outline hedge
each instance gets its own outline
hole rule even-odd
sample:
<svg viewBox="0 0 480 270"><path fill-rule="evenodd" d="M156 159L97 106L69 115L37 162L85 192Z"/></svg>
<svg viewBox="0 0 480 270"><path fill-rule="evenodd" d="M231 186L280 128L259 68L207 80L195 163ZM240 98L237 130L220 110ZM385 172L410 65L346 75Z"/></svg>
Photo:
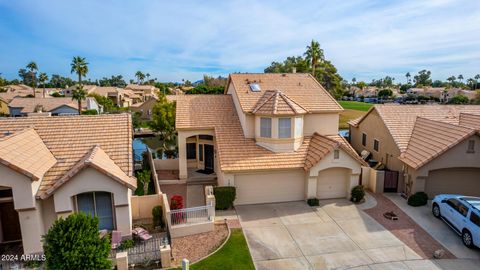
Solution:
<svg viewBox="0 0 480 270"><path fill-rule="evenodd" d="M236 189L235 187L227 186L223 186L221 187L214 187L214 194L216 201L216 209L219 210L224 210L233 207L233 203L236 197Z"/></svg>
<svg viewBox="0 0 480 270"><path fill-rule="evenodd" d="M407 202L409 206L414 206L414 207L426 205L428 201L428 195L424 192L417 192L409 197Z"/></svg>
<svg viewBox="0 0 480 270"><path fill-rule="evenodd" d="M353 187L351 191L351 200L354 202L361 202L363 199L365 195L365 191L363 186L362 185L358 185L354 187Z"/></svg>

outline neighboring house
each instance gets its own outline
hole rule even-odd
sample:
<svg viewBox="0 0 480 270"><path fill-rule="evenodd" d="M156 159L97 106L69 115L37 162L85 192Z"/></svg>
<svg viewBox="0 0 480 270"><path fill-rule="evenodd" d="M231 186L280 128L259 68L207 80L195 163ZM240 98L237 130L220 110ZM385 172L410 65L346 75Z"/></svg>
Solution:
<svg viewBox="0 0 480 270"><path fill-rule="evenodd" d="M73 85L73 86L68 87L62 91L62 94L66 97L71 97L73 93L73 91L77 89L77 85ZM88 94L92 92L98 86L94 85L82 85L83 91L84 89L87 93Z"/></svg>
<svg viewBox="0 0 480 270"><path fill-rule="evenodd" d="M151 96L144 102L137 103L130 106L130 108L133 112L137 112L141 114L140 118L146 120L151 120L153 109L153 108L157 102L157 98L153 96Z"/></svg>
<svg viewBox="0 0 480 270"><path fill-rule="evenodd" d="M16 117L23 116L27 116L32 113L47 112L54 116L63 115L73 115L78 114L78 102L70 97L51 98L53 97L45 98L24 98L16 97L8 104L9 112L10 116ZM103 111L94 98L88 97L82 101L82 110L97 110L98 114Z"/></svg>
<svg viewBox="0 0 480 270"><path fill-rule="evenodd" d="M136 187L136 181L133 176L132 151L132 127L130 115L125 114L115 115L8 118L0 119L0 210L9 214L0 216L0 243L21 240L25 254L42 252L42 237L58 217L65 217L76 211L99 216L100 229L117 230L124 236L131 235L132 220L130 201L132 192Z"/></svg>
<svg viewBox="0 0 480 270"><path fill-rule="evenodd" d="M359 184L361 167L367 165L338 133L339 114L343 109L327 91L309 74L231 74L224 95L176 95L176 126L178 133L179 161L179 175L181 179L187 179L194 169L215 173L220 186L235 186L237 191L235 205L303 200L310 198L347 198L352 187Z"/></svg>
<svg viewBox="0 0 480 270"><path fill-rule="evenodd" d="M467 136L467 132L460 120L463 114L469 114L480 115L480 106L472 105L403 105L388 104L384 105L376 105L369 110L365 116L350 122L350 136L351 144L358 153L363 153L363 157L368 157L370 162L378 168L384 167L389 170L398 173L398 181L392 191L405 193L409 195L415 191L426 191L431 197L439 192L458 193L466 193L471 185L480 186L475 180L480 178L480 162L477 167L466 164L462 165L458 163L473 156L469 153L460 151L448 150L456 145L456 141L449 141L462 135ZM443 180L438 180L440 174L449 179L458 184L445 185ZM435 162L443 160L440 166L435 168L427 166L422 162ZM425 157L426 152L437 148L435 154ZM418 174L412 173L420 168L418 164L426 166ZM480 190L470 190L480 197ZM462 175L462 177L455 177L455 175ZM406 155L404 159L400 157Z"/></svg>
<svg viewBox="0 0 480 270"><path fill-rule="evenodd" d="M144 85L132 84L128 84L125 88L126 90L130 90L134 92L136 94L141 97L142 101L146 101L147 99L148 98L154 96L156 97L159 91L159 89L154 86L150 85Z"/></svg>
<svg viewBox="0 0 480 270"><path fill-rule="evenodd" d="M8 115L9 114L8 101L1 96L3 95L0 95L0 116Z"/></svg>

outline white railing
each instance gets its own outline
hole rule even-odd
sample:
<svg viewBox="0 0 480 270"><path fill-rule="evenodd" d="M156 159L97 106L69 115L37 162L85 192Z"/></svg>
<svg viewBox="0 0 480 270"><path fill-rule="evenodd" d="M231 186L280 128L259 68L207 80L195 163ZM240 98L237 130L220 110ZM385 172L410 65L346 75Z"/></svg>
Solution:
<svg viewBox="0 0 480 270"><path fill-rule="evenodd" d="M171 223L172 226L181 225L186 225L198 223L202 223L212 221L214 217L212 217L210 213L212 213L213 204L208 204L210 205L188 208L172 210L170 211Z"/></svg>

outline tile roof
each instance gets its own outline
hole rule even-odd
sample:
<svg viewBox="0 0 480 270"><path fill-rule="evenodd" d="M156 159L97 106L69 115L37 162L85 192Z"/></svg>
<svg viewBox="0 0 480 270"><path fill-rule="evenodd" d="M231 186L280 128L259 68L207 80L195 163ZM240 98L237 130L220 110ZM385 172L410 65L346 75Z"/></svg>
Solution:
<svg viewBox="0 0 480 270"><path fill-rule="evenodd" d="M253 111L254 114L269 115L291 115L304 114L308 112L284 94L278 90L267 90L264 94L259 100Z"/></svg>
<svg viewBox="0 0 480 270"><path fill-rule="evenodd" d="M471 114L465 113L460 113L459 125L460 125L480 130L480 115Z"/></svg>
<svg viewBox="0 0 480 270"><path fill-rule="evenodd" d="M375 105L362 117L349 122L350 125L357 126L374 110L377 112L392 136L398 147L400 152L404 152L407 148L417 117L458 125L459 123L460 113L467 113L480 115L480 105L410 105L388 104L381 105Z"/></svg>
<svg viewBox="0 0 480 270"><path fill-rule="evenodd" d="M129 84L124 88L128 89L137 90L154 90L155 88L155 86L151 85L143 85L133 84Z"/></svg>
<svg viewBox="0 0 480 270"><path fill-rule="evenodd" d="M257 145L254 139L244 137L242 128L234 106L232 97L229 95L177 95L176 118L176 129L181 130L204 129L213 129L215 134L218 154L221 170L227 171L265 170L272 169L285 169L304 168L311 137L305 137L303 143L296 152L273 152Z"/></svg>
<svg viewBox="0 0 480 270"><path fill-rule="evenodd" d="M78 103L70 97L46 98L40 97L30 98L26 98L16 97L9 103L9 107L18 108L23 108L21 111L24 113L29 113L34 112L37 105L41 105L43 107L43 111L49 111L53 110L62 106L67 106L77 110L78 106ZM87 109L87 103L82 101L82 109Z"/></svg>
<svg viewBox="0 0 480 270"><path fill-rule="evenodd" d="M0 163L28 176L33 180L40 180L44 175L57 161L37 133L33 128L26 128L26 129L19 131L7 136L3 134L4 137L0 138Z"/></svg>
<svg viewBox="0 0 480 270"><path fill-rule="evenodd" d="M308 170L317 164L321 160L331 152L336 149L342 149L348 154L355 159L364 166L368 166L365 161L361 158L347 141L342 137L340 135L326 136L319 135L318 133L314 133L310 141L308 148L307 155L305 159L304 169Z"/></svg>
<svg viewBox="0 0 480 270"><path fill-rule="evenodd" d="M405 152L401 154L400 160L415 169L418 169L440 155L460 142L476 133L475 129L449 123L418 117L415 122L409 143Z"/></svg>
<svg viewBox="0 0 480 270"><path fill-rule="evenodd" d="M130 114L113 114L112 115L78 116L6 118L0 119L0 138L5 137L5 133L9 132L14 133L29 128L33 128L46 146L58 162L54 165L45 173L36 196L41 196L47 190L54 185L56 181L62 177L90 151L92 147L98 145L127 176L131 177L133 173L132 154L132 128Z"/></svg>
<svg viewBox="0 0 480 270"><path fill-rule="evenodd" d="M268 90L278 90L287 96L297 104L309 112L313 112L342 111L343 109L336 101L310 74L294 73L283 74L275 73L236 73L229 76L229 81L232 82L242 110L247 113L251 113L255 108L260 100ZM249 84L254 82L260 86L260 91L256 92L251 92Z"/></svg>

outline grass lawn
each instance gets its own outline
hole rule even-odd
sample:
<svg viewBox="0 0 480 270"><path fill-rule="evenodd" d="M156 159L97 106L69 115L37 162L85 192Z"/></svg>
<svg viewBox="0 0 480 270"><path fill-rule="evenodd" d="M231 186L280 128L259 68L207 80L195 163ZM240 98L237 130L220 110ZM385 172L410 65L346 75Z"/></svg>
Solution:
<svg viewBox="0 0 480 270"><path fill-rule="evenodd" d="M254 270L255 268L251 257L249 251L245 238L241 229L231 229L231 235L227 242L221 249L211 256L201 261L190 266L190 270L205 269L219 269L227 270L231 269L240 270Z"/></svg>
<svg viewBox="0 0 480 270"><path fill-rule="evenodd" d="M344 109L349 110L368 111L373 105L373 104L361 102L353 101L338 101L339 103Z"/></svg>
<svg viewBox="0 0 480 270"><path fill-rule="evenodd" d="M366 112L357 110L345 109L344 111L340 113L339 124L339 129L347 129L349 128L348 121L359 118L360 117L366 114Z"/></svg>

